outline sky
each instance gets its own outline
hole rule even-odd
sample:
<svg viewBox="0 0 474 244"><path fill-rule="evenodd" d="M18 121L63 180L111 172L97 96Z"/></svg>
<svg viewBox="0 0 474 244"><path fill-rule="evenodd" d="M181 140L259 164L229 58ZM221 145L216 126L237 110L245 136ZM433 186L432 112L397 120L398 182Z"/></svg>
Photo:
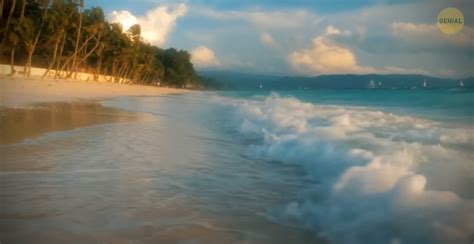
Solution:
<svg viewBox="0 0 474 244"><path fill-rule="evenodd" d="M174 47L187 50L191 53L194 66L198 70L229 70L252 73L283 75L315 76L323 74L414 73L442 77L460 78L474 76L474 1L470 0L289 0L259 0L173 0L86 0L87 7L98 6L103 8L109 22L120 22L125 28L138 22L142 28L142 36L145 41L162 48ZM436 23L439 12L446 7L457 7L464 15L464 27L459 33L452 35L443 34L437 27Z"/></svg>

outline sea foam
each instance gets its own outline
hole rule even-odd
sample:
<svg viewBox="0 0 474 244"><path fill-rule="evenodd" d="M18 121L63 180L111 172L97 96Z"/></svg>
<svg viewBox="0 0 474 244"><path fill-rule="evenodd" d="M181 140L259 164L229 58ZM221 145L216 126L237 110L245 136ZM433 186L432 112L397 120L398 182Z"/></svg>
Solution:
<svg viewBox="0 0 474 244"><path fill-rule="evenodd" d="M307 175L319 183L302 190L300 194L276 211L270 211L270 218L281 223L312 229L330 241L337 243L469 243L474 238L474 205L472 187L474 176L472 148L473 144L473 125L453 126L449 124L360 107L319 105L303 102L295 98L281 97L276 93L262 99L235 99L230 104L235 110L235 120L240 132L247 136L262 138L249 146L248 154L255 158L289 164L299 165L305 169Z"/></svg>

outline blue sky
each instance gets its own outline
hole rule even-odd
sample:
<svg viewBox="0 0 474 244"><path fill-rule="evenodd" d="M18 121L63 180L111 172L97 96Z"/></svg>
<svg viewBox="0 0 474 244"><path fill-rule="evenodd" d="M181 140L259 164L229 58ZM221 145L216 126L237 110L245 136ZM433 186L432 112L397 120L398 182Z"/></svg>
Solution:
<svg viewBox="0 0 474 244"><path fill-rule="evenodd" d="M474 75L472 70L474 53L473 2L469 0L433 0L429 1L387 0L299 0L289 1L277 0L273 1L239 0L224 1L218 0L185 0L181 1L161 0L87 0L87 6L101 6L110 21L120 22L125 26L135 23L141 24L144 40L163 48L174 47L191 51L196 69L218 69L271 74L312 76L322 74L361 73L418 73L446 77L464 77ZM435 25L440 10L447 7L456 7L464 13L465 25L461 32L449 36L441 33Z"/></svg>

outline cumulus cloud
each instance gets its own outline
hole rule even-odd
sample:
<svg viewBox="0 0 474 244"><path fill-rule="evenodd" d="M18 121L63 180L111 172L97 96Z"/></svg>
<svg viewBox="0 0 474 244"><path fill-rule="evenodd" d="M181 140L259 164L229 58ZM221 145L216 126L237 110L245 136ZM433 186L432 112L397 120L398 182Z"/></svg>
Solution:
<svg viewBox="0 0 474 244"><path fill-rule="evenodd" d="M110 22L115 23L120 23L122 26L124 31L128 30L131 26L138 23L138 22L137 18L128 11L124 10L120 11L112 11L112 12L109 16L109 18Z"/></svg>
<svg viewBox="0 0 474 244"><path fill-rule="evenodd" d="M128 11L114 11L110 14L109 18L111 22L121 23L124 28L124 31L134 24L140 24L143 38L146 41L157 46L163 45L166 41L169 34L173 29L178 18L184 16L187 11L187 6L184 4L179 4L173 8L166 5L162 5L150 10L143 16L136 17Z"/></svg>
<svg viewBox="0 0 474 244"><path fill-rule="evenodd" d="M371 67L365 67L358 65L354 53L349 49L335 44L330 41L330 36L343 35L349 35L349 32L343 32L331 26L328 26L325 33L322 35L313 39L311 48L293 52L289 54L288 59L291 68L296 72L307 75L329 74L340 73L368 73L376 71Z"/></svg>
<svg viewBox="0 0 474 244"><path fill-rule="evenodd" d="M254 68L261 72L265 69L278 73L316 74L312 64L307 64L313 57L306 57L295 67L289 64L289 54L293 51L299 53L312 50L311 40L324 35L324 27L331 26L339 27L327 30L331 37L320 38L319 46L328 47L335 46L344 49L350 53L347 57L356 61L356 72L363 73L370 66L380 73L426 73L433 76L467 77L472 75L472 43L472 18L472 13L465 11L465 25L463 30L454 36L441 35L434 24L438 11L445 7L443 1L404 1L400 4L372 4L352 10L329 12L294 7L289 9L279 8L264 9L259 7L234 9L217 9L201 5L192 7L189 15L215 23L210 26L199 26L199 33L213 33L213 45L221 47L223 59L231 53L242 59L252 60L257 64ZM270 33L278 45L278 52L263 45L261 33ZM472 5L469 0L455 1L459 9L468 9ZM234 39L227 36L238 36L246 40L229 46L229 41ZM410 30L410 23L418 28L429 27L430 32ZM256 42L251 43L247 40L253 40L257 36ZM443 59L451 60L449 62L439 62Z"/></svg>
<svg viewBox="0 0 474 244"><path fill-rule="evenodd" d="M338 35L345 36L350 36L350 31L344 30L346 31L342 31L336 28L331 25L327 27L325 33L326 36Z"/></svg>
<svg viewBox="0 0 474 244"><path fill-rule="evenodd" d="M268 33L265 32L260 34L260 41L263 45L268 47L275 48L277 47L277 45L275 41L272 36Z"/></svg>
<svg viewBox="0 0 474 244"><path fill-rule="evenodd" d="M216 56L213 50L205 46L200 46L196 48L194 48L191 52L191 59L192 63L198 67L209 67L218 66L220 63L219 59Z"/></svg>

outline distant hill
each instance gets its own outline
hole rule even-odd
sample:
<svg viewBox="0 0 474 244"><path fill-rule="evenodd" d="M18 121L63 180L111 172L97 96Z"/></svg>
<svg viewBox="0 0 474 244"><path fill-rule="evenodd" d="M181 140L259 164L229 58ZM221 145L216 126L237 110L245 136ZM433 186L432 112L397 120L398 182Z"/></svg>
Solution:
<svg viewBox="0 0 474 244"><path fill-rule="evenodd" d="M208 89L231 90L253 90L257 89L272 90L323 89L419 89L448 88L461 88L461 80L464 88L474 88L474 77L464 79L452 79L432 77L424 75L408 74L378 74L356 75L352 74L338 75L322 75L314 77L280 76L268 75L250 74L228 71L202 71L198 74L204 78L204 84Z"/></svg>

